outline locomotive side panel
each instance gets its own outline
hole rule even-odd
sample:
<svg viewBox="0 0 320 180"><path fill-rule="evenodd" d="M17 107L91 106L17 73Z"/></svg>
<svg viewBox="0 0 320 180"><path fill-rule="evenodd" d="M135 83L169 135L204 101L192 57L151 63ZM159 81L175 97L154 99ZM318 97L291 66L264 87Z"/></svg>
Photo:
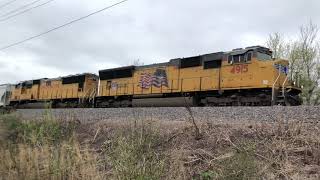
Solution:
<svg viewBox="0 0 320 180"><path fill-rule="evenodd" d="M136 67L128 77L114 78L112 74L117 74L118 71L122 71L126 68L108 70L100 71L100 75L103 77L101 80L100 78L99 96L105 96L109 97L116 96L125 96L142 95L157 94L177 92L181 92L181 81L179 71L177 67L168 63L160 64L146 66ZM105 78L104 79L104 74L109 74L109 78Z"/></svg>
<svg viewBox="0 0 320 180"><path fill-rule="evenodd" d="M221 85L220 79L221 77L221 67L223 56L222 51L217 53L207 54L205 55L187 58L180 59L179 68L180 76L179 74L180 88L180 92L202 92L216 90L220 89Z"/></svg>
<svg viewBox="0 0 320 180"><path fill-rule="evenodd" d="M86 75L77 76L73 76L65 77L57 79L48 79L42 82L40 90L40 99L43 100L51 100L66 99L70 99L83 98L87 96L92 96L96 94L94 94L97 90L97 78L95 75L89 74L84 74Z"/></svg>
<svg viewBox="0 0 320 180"><path fill-rule="evenodd" d="M35 101L39 99L39 80L35 80L33 81L26 81L18 84L14 86L10 100L11 101Z"/></svg>
<svg viewBox="0 0 320 180"><path fill-rule="evenodd" d="M17 86L16 84L13 90L12 89L12 94L10 98L10 101L19 101L21 92L21 89L17 87Z"/></svg>
<svg viewBox="0 0 320 180"><path fill-rule="evenodd" d="M130 95L141 95L164 94L186 92L206 91L219 89L220 85L220 75L221 59L211 59L215 56L210 55L202 62L203 57L196 57L181 59L176 59L166 63L135 67L127 67L105 70L100 71L100 83L99 96L104 96L108 97ZM128 77L123 77L117 78L117 74L130 69L132 69L131 74L129 72ZM195 59L197 62L193 63Z"/></svg>
<svg viewBox="0 0 320 180"><path fill-rule="evenodd" d="M144 66L132 69L132 71L127 77L123 77L117 78L117 73L134 67L129 67L125 68L100 71L100 78L99 96L105 96L109 97L116 96L124 96L143 95L164 93L168 93L180 91L179 84L180 80L177 68L168 64L161 64L163 65Z"/></svg>
<svg viewBox="0 0 320 180"><path fill-rule="evenodd" d="M62 98L62 95L60 87L61 87L61 80L57 79L48 79L44 81L43 81L40 86L40 100L44 100L57 99Z"/></svg>
<svg viewBox="0 0 320 180"><path fill-rule="evenodd" d="M172 66L171 66L167 63L168 64L156 65L152 67L141 67L135 71L133 79L134 83L135 90L133 91L134 95L141 95L156 94L169 93L173 91L173 86L178 83L178 80L173 76L175 75L177 70Z"/></svg>
<svg viewBox="0 0 320 180"><path fill-rule="evenodd" d="M100 83L100 95L103 96L118 96L131 94L132 84L132 78L122 78L120 79L101 80Z"/></svg>
<svg viewBox="0 0 320 180"><path fill-rule="evenodd" d="M219 81L220 73L220 68L204 69L204 67L203 66L200 66L196 67L186 68L180 69L180 79L179 79L181 86L180 91L183 92L190 92L205 91L218 90L220 85Z"/></svg>

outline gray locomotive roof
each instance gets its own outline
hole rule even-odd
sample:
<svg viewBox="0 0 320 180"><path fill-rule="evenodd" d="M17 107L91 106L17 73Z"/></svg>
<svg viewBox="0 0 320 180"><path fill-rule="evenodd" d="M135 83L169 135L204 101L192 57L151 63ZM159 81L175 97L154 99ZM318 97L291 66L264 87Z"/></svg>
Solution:
<svg viewBox="0 0 320 180"><path fill-rule="evenodd" d="M133 69L137 70L141 69L150 68L157 67L166 66L170 64L170 62L165 62L163 63L156 63L148 65L143 65L137 66L131 65L133 66L127 66L116 68L104 69L99 71L99 72L103 72L114 71L128 69Z"/></svg>
<svg viewBox="0 0 320 180"><path fill-rule="evenodd" d="M222 56L227 55L234 55L243 54L251 50L261 49L270 51L269 49L262 46L251 46L249 47L244 48L246 49L241 48L235 49L231 51L223 52L217 52L194 56L179 58L172 59L168 62L151 64L150 65L132 66L127 66L116 68L105 69L98 71L100 72L104 72L120 70L127 69L135 69L139 70L140 69L158 67L172 65L178 65L180 60L183 59L194 57L203 56L204 58L203 60L205 61L211 59L209 60L217 59L221 59Z"/></svg>
<svg viewBox="0 0 320 180"><path fill-rule="evenodd" d="M261 46L251 46L249 47L244 48L246 49L240 48L238 48L228 52L225 52L225 54L232 55L236 55L243 54L249 51L254 50L260 49L266 51L271 51L271 50L265 47Z"/></svg>
<svg viewBox="0 0 320 180"><path fill-rule="evenodd" d="M98 77L96 74L92 73L83 73L79 74L76 74L64 76L59 77L55 78L44 78L40 80L47 81L61 80L64 78L72 77L86 75L90 75Z"/></svg>
<svg viewBox="0 0 320 180"><path fill-rule="evenodd" d="M42 81L47 81L62 80L64 78L77 76L86 75L92 75L98 77L96 74L90 73L80 73L82 74L78 74L63 76L55 78L45 78L37 79L29 80L21 81L18 83L14 85L16 85L24 83L33 83L31 82L39 80Z"/></svg>
<svg viewBox="0 0 320 180"><path fill-rule="evenodd" d="M105 72L119 70L129 69L133 69L137 67L135 66L131 65L133 66L125 66L116 68L112 68L108 69L99 70L99 72Z"/></svg>
<svg viewBox="0 0 320 180"><path fill-rule="evenodd" d="M163 63L156 63L148 65L146 65L136 66L136 69L153 68L154 67L168 66L170 63L169 62L165 62Z"/></svg>

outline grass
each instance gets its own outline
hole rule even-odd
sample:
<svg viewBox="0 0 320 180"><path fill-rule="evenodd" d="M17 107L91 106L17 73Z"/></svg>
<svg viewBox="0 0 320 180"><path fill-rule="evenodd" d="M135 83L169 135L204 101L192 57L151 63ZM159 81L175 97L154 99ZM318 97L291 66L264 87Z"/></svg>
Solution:
<svg viewBox="0 0 320 180"><path fill-rule="evenodd" d="M197 124L201 138L195 138L194 128L192 124L187 122L167 122L142 119L131 122L121 121L104 121L87 124L54 120L49 111L40 121L26 121L13 114L0 116L0 162L0 179L137 179L141 180L148 179L185 179L206 180L217 179L221 180L246 179L320 179L320 126L317 122L307 123L291 121L285 123L281 121L274 123L243 122L236 124L205 122L198 122Z"/></svg>
<svg viewBox="0 0 320 180"><path fill-rule="evenodd" d="M63 142L58 146L43 145L40 147L36 147L25 144L20 144L13 147L9 147L8 149L1 149L0 154L1 152L0 158L3 163L0 167L1 175L2 179L102 179L103 175L98 170L96 165L97 157L87 150L83 151L78 144L74 143Z"/></svg>

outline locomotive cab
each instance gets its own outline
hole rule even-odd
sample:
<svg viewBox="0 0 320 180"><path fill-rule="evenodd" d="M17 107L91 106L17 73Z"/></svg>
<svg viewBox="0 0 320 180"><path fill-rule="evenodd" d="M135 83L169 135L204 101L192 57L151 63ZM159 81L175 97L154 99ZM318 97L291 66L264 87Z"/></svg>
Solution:
<svg viewBox="0 0 320 180"><path fill-rule="evenodd" d="M268 97L265 99L271 99L271 104L298 105L301 103L298 96L302 92L299 88L294 86L292 82L288 78L289 63L287 60L277 59L272 58L272 51L267 48L259 46L255 46L251 47L248 47L244 49L235 49L231 52L227 52L226 55L227 61L225 61L224 66L227 70L225 72L226 76L222 78L223 84L223 88L251 89L252 91L259 92L260 96Z"/></svg>
<svg viewBox="0 0 320 180"><path fill-rule="evenodd" d="M300 105L301 103L301 99L300 101L299 94L301 93L301 89L294 84L289 78L288 76L289 72L289 62L288 60L272 58L272 51L271 51L266 48L265 49L267 50L264 50L258 49L256 53L256 59L262 66L264 62L269 68L270 66L271 70L267 73L272 75L271 76L271 83L268 84L269 87L271 84L272 90L272 104L293 105Z"/></svg>

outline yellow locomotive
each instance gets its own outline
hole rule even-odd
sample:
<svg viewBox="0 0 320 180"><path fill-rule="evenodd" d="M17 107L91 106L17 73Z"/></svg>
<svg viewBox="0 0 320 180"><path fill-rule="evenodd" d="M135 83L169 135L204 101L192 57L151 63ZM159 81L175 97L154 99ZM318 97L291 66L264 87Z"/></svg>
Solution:
<svg viewBox="0 0 320 180"><path fill-rule="evenodd" d="M153 106L157 106L157 101L161 102L170 100L170 98L187 97L192 100L192 105L197 106L202 106L206 105L215 106L266 106L274 104L289 105L297 105L301 104L299 97L301 90L287 79L289 61L272 58L272 52L267 48L259 46L255 46L242 49L236 49L229 52L220 52L185 58L173 59L166 63L157 64L142 66L133 66L103 70L99 71L100 82L99 93L96 99L96 107L126 107L135 105L135 101L152 99L149 103Z"/></svg>
<svg viewBox="0 0 320 180"><path fill-rule="evenodd" d="M85 73L86 74L73 75L69 76L50 79L45 78L43 79L27 81L22 82L16 85L15 86L12 91L10 101L10 105L15 106L23 107L24 106L41 102L49 102L55 107L79 107L88 106L93 103L96 93L98 82L98 76L93 74Z"/></svg>
<svg viewBox="0 0 320 180"><path fill-rule="evenodd" d="M272 52L267 48L259 46L255 46L242 49L235 49L229 52L220 52L185 58L172 59L169 62L163 63L139 66L132 66L102 70L99 71L99 76L87 73L52 79L42 79L29 81L25 81L14 86L10 92L5 94L10 94L10 106L16 106L47 102L51 103L53 107L121 107L144 106L176 106L188 104L194 106L268 106L276 104L287 105L300 105L301 103L299 96L301 89L295 86L287 77L289 64L287 60L275 59L272 58Z"/></svg>

